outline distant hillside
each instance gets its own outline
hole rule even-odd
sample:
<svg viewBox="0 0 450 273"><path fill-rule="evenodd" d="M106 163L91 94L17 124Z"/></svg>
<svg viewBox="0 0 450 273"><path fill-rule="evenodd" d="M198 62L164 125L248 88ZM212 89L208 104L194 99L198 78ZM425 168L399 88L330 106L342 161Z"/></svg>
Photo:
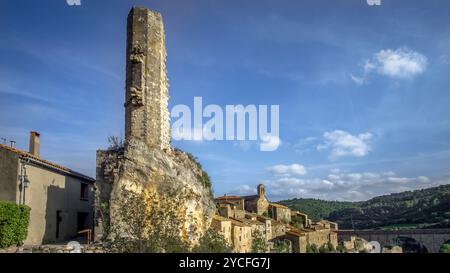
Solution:
<svg viewBox="0 0 450 273"><path fill-rule="evenodd" d="M450 185L421 190L404 192L400 193L377 197L367 201L361 202L349 202L327 201L308 199L296 199L281 201L279 203L287 206L294 210L298 210L307 214L314 220L325 219L332 221L338 222L341 228L369 229L378 228L390 229L393 228L435 228L450 227Z"/></svg>
<svg viewBox="0 0 450 273"><path fill-rule="evenodd" d="M306 213L314 221L318 221L322 219L326 219L330 214L335 211L340 210L351 208L358 208L357 203L348 202L330 201L326 201L315 199L292 199L290 200L286 200L278 202L279 203L289 207L294 210Z"/></svg>

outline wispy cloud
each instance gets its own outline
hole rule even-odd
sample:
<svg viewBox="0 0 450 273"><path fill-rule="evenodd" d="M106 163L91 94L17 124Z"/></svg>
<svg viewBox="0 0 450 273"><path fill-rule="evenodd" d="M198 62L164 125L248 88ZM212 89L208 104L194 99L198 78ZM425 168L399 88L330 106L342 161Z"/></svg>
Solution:
<svg viewBox="0 0 450 273"><path fill-rule="evenodd" d="M306 168L302 165L298 164L285 165L279 164L281 165L277 165L269 167L268 169L273 175L280 176L288 176L305 175L307 172Z"/></svg>
<svg viewBox="0 0 450 273"><path fill-rule="evenodd" d="M325 142L321 144L317 145L317 150L320 151L327 150L331 150L330 158L335 159L341 157L351 156L356 157L363 157L367 155L371 149L369 142L373 136L371 133L364 133L356 135L353 135L345 131L339 130L324 133L324 138Z"/></svg>
<svg viewBox="0 0 450 273"><path fill-rule="evenodd" d="M366 60L363 66L363 71L361 76L357 76L353 74L350 75L353 82L360 85L368 82L368 78L370 74L374 73L396 79L402 79L411 78L425 72L428 64L428 58L422 54L405 47L394 49L388 49L382 50L376 53L368 60Z"/></svg>
<svg viewBox="0 0 450 273"><path fill-rule="evenodd" d="M312 179L282 178L268 183L268 190L272 191L273 196L281 198L304 197L317 197L329 200L338 200L357 201L366 200L384 194L404 191L425 188L430 186L431 182L429 178L424 176L412 177L405 177L399 176L393 172L377 173L373 172L355 173L333 172L323 179Z"/></svg>
<svg viewBox="0 0 450 273"><path fill-rule="evenodd" d="M323 178L311 178L283 177L277 179L265 181L269 197L277 200L295 198L318 198L326 200L357 201L367 200L374 197L386 194L419 189L440 185L449 183L447 180L438 180L433 182L427 176L408 177L400 176L393 172L345 172L337 169L329 171L331 172ZM242 192L248 192L255 187L244 185L236 189L235 193Z"/></svg>

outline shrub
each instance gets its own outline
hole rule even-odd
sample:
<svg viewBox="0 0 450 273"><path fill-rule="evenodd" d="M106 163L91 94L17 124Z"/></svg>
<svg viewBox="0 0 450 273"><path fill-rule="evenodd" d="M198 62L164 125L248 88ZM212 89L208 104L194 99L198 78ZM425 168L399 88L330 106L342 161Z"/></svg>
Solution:
<svg viewBox="0 0 450 273"><path fill-rule="evenodd" d="M266 253L268 248L264 234L259 231L255 231L253 234L252 247L252 253Z"/></svg>
<svg viewBox="0 0 450 273"><path fill-rule="evenodd" d="M0 248L4 248L9 247L15 245L22 245L27 237L28 231L29 220L30 212L30 208L26 206L18 205L12 203L0 201Z"/></svg>
<svg viewBox="0 0 450 273"><path fill-rule="evenodd" d="M115 216L116 223L109 227L112 249L120 253L184 253L188 252L188 247L181 237L180 231L183 225L182 219L179 215L179 210L183 196L181 191L177 191L169 188L162 190L166 194L157 196L155 192L136 192L130 191L123 187L120 195L117 200L117 206Z"/></svg>
<svg viewBox="0 0 450 273"><path fill-rule="evenodd" d="M318 249L317 245L313 244L311 245L308 243L306 247L306 253L319 253L319 249Z"/></svg>
<svg viewBox="0 0 450 273"><path fill-rule="evenodd" d="M443 244L440 248L440 251L438 252L443 253L450 253L450 243L445 243L447 244Z"/></svg>
<svg viewBox="0 0 450 273"><path fill-rule="evenodd" d="M277 240L274 245L273 252L278 253L289 253L291 249L290 244L288 241L284 240Z"/></svg>
<svg viewBox="0 0 450 273"><path fill-rule="evenodd" d="M231 253L232 249L227 243L223 236L216 231L217 230L209 229L200 240L199 245L195 247L194 246L193 252L196 253Z"/></svg>

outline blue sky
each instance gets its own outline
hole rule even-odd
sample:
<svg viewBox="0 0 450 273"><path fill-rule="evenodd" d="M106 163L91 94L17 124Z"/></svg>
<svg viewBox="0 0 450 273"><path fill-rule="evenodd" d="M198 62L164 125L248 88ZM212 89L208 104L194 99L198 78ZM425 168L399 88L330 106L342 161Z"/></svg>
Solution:
<svg viewBox="0 0 450 273"><path fill-rule="evenodd" d="M193 105L194 96L202 96L204 104L280 105L280 133L281 145L276 152L261 152L256 142L187 141L174 142L175 146L195 154L212 177L216 194L249 194L254 192L257 184L265 182L270 199L276 200L297 197L308 197L335 200L363 200L377 195L450 183L450 17L450 2L445 0L428 1L382 0L382 6L368 6L364 0L333 1L231 0L224 1L182 0L137 1L127 0L81 0L82 6L68 6L65 0L5 0L0 2L0 137L17 140L19 148L27 149L29 130L36 130L42 133L41 153L43 157L95 177L95 150L107 147L107 137L111 135L124 136L124 104L126 16L132 6L144 6L163 13L166 31L171 107L178 104Z"/></svg>

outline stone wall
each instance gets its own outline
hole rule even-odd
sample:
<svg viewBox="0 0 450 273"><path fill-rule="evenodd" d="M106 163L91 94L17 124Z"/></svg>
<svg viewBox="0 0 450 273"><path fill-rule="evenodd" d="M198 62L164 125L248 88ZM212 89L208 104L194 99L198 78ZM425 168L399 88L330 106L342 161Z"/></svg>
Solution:
<svg viewBox="0 0 450 273"><path fill-rule="evenodd" d="M168 82L166 70L166 57L165 36L163 22L161 14L149 10L145 8L133 8L128 17L126 75L126 100L125 104L126 122L126 140L134 138L145 142L149 147L153 147L161 149L170 149L170 120L168 108L169 91L168 90Z"/></svg>
<svg viewBox="0 0 450 273"><path fill-rule="evenodd" d="M119 179L119 172L123 163L124 149L119 149L117 150L107 150L105 151L101 150L97 151L96 166L96 192L95 205L96 211L95 228L94 232L96 242L104 239L106 230L105 229L106 225L109 225L109 209L112 189Z"/></svg>
<svg viewBox="0 0 450 273"><path fill-rule="evenodd" d="M12 152L4 146L0 144L0 174L1 172L0 181L0 200L4 201L15 202L19 199L18 192L19 161L18 156Z"/></svg>
<svg viewBox="0 0 450 273"><path fill-rule="evenodd" d="M100 244L94 245L80 245L79 250L76 246L60 245L42 245L30 246L16 247L12 247L5 249L0 249L0 253L58 253L62 253L60 254L67 253L109 253L108 248L106 248Z"/></svg>

